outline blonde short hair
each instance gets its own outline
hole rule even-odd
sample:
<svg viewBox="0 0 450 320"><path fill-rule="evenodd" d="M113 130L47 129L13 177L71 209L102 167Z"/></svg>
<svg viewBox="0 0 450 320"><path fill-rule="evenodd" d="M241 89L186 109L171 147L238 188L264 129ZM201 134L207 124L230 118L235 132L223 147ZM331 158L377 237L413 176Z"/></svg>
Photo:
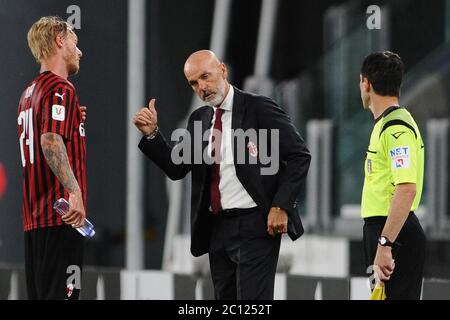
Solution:
<svg viewBox="0 0 450 320"><path fill-rule="evenodd" d="M33 24L29 31L27 36L29 48L30 48L33 55L38 63L40 63L54 54L55 48L54 42L58 34L62 34L64 38L68 32L73 32L73 27L68 23L57 16L47 16L41 18Z"/></svg>

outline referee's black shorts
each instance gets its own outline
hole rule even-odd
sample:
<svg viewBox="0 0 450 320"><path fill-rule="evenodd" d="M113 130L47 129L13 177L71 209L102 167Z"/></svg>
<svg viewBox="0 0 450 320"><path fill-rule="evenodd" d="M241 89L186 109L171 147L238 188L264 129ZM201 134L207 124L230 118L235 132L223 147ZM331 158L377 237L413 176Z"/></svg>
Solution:
<svg viewBox="0 0 450 320"><path fill-rule="evenodd" d="M397 246L395 244L391 252L395 261L395 268L390 280L385 283L386 297L390 300L404 300L413 299L420 300L421 294L426 246L426 239L425 234L416 215L412 211L408 217L396 240L401 245ZM372 266L375 258L378 244L378 238L381 234L387 218L378 216L364 219L363 237L366 263L367 267Z"/></svg>
<svg viewBox="0 0 450 320"><path fill-rule="evenodd" d="M70 226L58 226L36 229L25 232L24 238L25 250L25 266L28 298L31 300L78 300L81 287L81 276L83 257L83 244L84 240L81 234Z"/></svg>

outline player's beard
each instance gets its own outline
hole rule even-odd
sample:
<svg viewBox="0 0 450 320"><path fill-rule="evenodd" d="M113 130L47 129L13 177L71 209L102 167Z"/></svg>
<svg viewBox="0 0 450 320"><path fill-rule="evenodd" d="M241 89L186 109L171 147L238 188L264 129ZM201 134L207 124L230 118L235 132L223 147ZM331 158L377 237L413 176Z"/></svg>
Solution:
<svg viewBox="0 0 450 320"><path fill-rule="evenodd" d="M75 75L78 73L79 69L79 60L76 54L74 53L69 56L70 57L65 57L67 67L68 75L70 76Z"/></svg>
<svg viewBox="0 0 450 320"><path fill-rule="evenodd" d="M79 61L78 63L76 62L72 62L67 65L68 71L69 76L76 75L78 73L79 69Z"/></svg>

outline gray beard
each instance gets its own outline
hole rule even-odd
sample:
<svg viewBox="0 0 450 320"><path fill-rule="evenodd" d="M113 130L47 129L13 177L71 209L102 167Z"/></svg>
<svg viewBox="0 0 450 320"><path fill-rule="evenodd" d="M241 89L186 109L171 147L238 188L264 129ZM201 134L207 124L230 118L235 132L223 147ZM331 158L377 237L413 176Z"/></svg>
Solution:
<svg viewBox="0 0 450 320"><path fill-rule="evenodd" d="M214 107L218 106L223 103L223 102L225 98L223 96L219 96L221 97L218 97L211 101L207 101L203 100L208 106Z"/></svg>

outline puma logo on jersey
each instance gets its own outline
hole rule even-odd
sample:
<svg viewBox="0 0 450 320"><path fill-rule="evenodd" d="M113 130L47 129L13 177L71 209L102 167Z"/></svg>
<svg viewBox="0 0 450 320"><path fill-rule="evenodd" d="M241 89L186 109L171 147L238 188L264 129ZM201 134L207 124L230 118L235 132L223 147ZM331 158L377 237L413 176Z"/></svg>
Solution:
<svg viewBox="0 0 450 320"><path fill-rule="evenodd" d="M55 97L56 96L63 100L64 98L65 93L61 94L57 93L55 93Z"/></svg>
<svg viewBox="0 0 450 320"><path fill-rule="evenodd" d="M406 132L404 131L400 132L398 132L391 135L395 138L396 139L397 139Z"/></svg>

